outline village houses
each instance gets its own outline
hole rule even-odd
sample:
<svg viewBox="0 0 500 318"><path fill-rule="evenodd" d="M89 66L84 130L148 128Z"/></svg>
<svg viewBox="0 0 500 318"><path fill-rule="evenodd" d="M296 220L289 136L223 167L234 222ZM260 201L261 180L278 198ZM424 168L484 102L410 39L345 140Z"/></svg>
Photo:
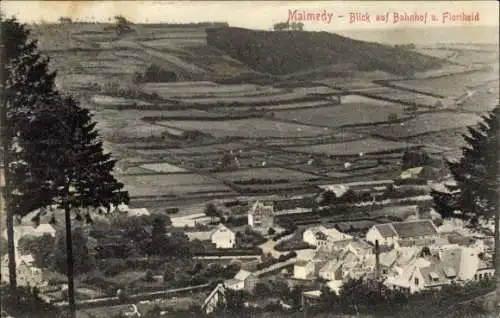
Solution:
<svg viewBox="0 0 500 318"><path fill-rule="evenodd" d="M329 249L333 248L334 244L341 241L351 240L352 236L343 233L334 228L328 228L328 229L323 226L318 226L306 230L303 234L303 241L313 246L320 248L325 248Z"/></svg>
<svg viewBox="0 0 500 318"><path fill-rule="evenodd" d="M439 232L437 228L431 220L416 220L418 221L400 222L374 225L366 234L366 240L374 245L377 240L380 245L386 245L395 247L416 245L423 246L433 244L439 236Z"/></svg>
<svg viewBox="0 0 500 318"><path fill-rule="evenodd" d="M222 224L219 224L215 230L211 233L210 237L211 243L215 244L216 248L221 248L225 249L234 248L235 244L236 237L235 233Z"/></svg>
<svg viewBox="0 0 500 318"><path fill-rule="evenodd" d="M245 270L241 270L233 277L235 278L227 280L223 284L228 288L234 290L243 290L252 291L259 279L258 278L255 274Z"/></svg>
<svg viewBox="0 0 500 318"><path fill-rule="evenodd" d="M384 283L388 287L412 293L428 289L439 288L445 285L470 281L474 281L493 278L494 270L493 265L481 259L476 249L468 247L459 246L457 247L445 249L439 252L429 253L422 253L420 256L413 259L407 264L388 276Z"/></svg>

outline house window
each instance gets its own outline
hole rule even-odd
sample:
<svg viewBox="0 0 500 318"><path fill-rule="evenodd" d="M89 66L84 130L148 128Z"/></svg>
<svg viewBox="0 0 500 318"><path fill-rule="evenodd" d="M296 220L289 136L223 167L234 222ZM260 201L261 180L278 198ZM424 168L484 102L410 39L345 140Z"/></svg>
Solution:
<svg viewBox="0 0 500 318"><path fill-rule="evenodd" d="M479 280L482 280L483 279L483 275L481 274L479 274Z"/></svg>
<svg viewBox="0 0 500 318"><path fill-rule="evenodd" d="M414 284L418 286L419 284L419 280L416 276L414 279Z"/></svg>
<svg viewBox="0 0 500 318"><path fill-rule="evenodd" d="M477 282L478 276L476 273L474 276L474 280L476 280Z"/></svg>

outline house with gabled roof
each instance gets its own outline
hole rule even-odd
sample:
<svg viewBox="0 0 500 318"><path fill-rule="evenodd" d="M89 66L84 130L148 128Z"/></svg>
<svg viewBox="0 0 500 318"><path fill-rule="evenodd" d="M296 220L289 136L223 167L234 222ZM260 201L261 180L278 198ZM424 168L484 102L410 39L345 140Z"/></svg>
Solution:
<svg viewBox="0 0 500 318"><path fill-rule="evenodd" d="M248 212L247 219L248 217L248 225L253 228L257 228L268 229L274 227L274 205L270 202L266 202L256 201Z"/></svg>
<svg viewBox="0 0 500 318"><path fill-rule="evenodd" d="M216 248L233 248L235 245L235 241L236 237L235 233L228 228L222 224L219 224L217 228L211 233L210 237L211 243L215 244Z"/></svg>
<svg viewBox="0 0 500 318"><path fill-rule="evenodd" d="M244 270L240 270L234 277L233 279L225 280L224 285L228 288L234 290L245 290L252 291L254 288L259 279L254 273Z"/></svg>
<svg viewBox="0 0 500 318"><path fill-rule="evenodd" d="M334 228L326 228L323 226L318 226L307 229L303 234L303 241L313 246L321 248L332 248L335 243L343 241L351 240L352 236L341 232Z"/></svg>
<svg viewBox="0 0 500 318"><path fill-rule="evenodd" d="M491 266L487 266L480 260L478 251L473 248L461 247L442 250L429 256L416 258L411 263L399 268L399 273L390 276L385 282L386 286L393 288L398 288L412 293L427 289L438 289L446 285L456 283L458 284L474 280L479 280L479 275L482 275L481 279L493 277L494 270Z"/></svg>
<svg viewBox="0 0 500 318"><path fill-rule="evenodd" d="M432 244L434 240L439 237L439 232L437 228L431 220L416 220L418 221L399 222L384 224L378 224L373 226L366 234L366 240L374 245L377 240L380 245L386 245L398 247L401 245L407 246L418 245L425 245Z"/></svg>

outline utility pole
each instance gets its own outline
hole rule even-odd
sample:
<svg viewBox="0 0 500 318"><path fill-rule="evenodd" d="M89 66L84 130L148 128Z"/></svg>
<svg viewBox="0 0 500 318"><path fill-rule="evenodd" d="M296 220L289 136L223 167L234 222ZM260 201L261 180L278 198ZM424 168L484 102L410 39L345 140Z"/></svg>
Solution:
<svg viewBox="0 0 500 318"><path fill-rule="evenodd" d="M14 218L11 203L11 195L9 171L10 161L9 154L11 136L9 136L9 131L7 119L7 103L6 88L5 67L6 61L5 42L4 28L1 29L0 49L1 51L0 56L0 122L2 142L3 158L3 176L4 182L3 186L2 209L2 213L5 213L8 245L8 256L9 277L10 289L13 294L16 290L17 285L16 272L15 251L14 232Z"/></svg>

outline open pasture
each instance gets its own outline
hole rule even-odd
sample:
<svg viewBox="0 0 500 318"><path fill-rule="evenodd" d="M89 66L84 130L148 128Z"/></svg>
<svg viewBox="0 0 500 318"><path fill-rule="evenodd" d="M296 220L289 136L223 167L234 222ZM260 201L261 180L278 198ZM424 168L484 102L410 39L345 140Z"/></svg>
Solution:
<svg viewBox="0 0 500 318"><path fill-rule="evenodd" d="M414 75L415 78L425 79L431 77L435 77L442 76L451 75L455 73L463 72L468 70L468 66L453 64L449 63L451 64L446 64L444 65L438 69L434 69L420 72L416 72Z"/></svg>
<svg viewBox="0 0 500 318"><path fill-rule="evenodd" d="M120 76L116 75L104 74L103 73L99 74L80 73L76 73L68 74L59 73L55 80L55 82L58 88L64 90L73 90L86 89L89 87L89 83L105 83L116 80ZM120 77L123 78L123 76Z"/></svg>
<svg viewBox="0 0 500 318"><path fill-rule="evenodd" d="M420 49L415 50L422 54L423 54L439 58L446 59L454 57L457 53L455 50L447 49L441 48L443 49L437 48L424 48Z"/></svg>
<svg viewBox="0 0 500 318"><path fill-rule="evenodd" d="M400 124L384 125L375 129L375 134L385 137L397 139L400 138L406 138L418 135L458 128L476 124L481 120L480 116L476 114L470 113L444 112L437 112L433 113L422 114L415 118Z"/></svg>
<svg viewBox="0 0 500 318"><path fill-rule="evenodd" d="M222 155L223 152L228 152L232 151L236 153L241 150L242 151L247 151L247 146L237 143L229 143L225 144L215 144L195 146L190 147L174 148L165 148L165 154L172 154L193 155L197 155L218 154Z"/></svg>
<svg viewBox="0 0 500 318"><path fill-rule="evenodd" d="M474 89L474 94L472 97L465 101L461 108L467 111L481 112L490 111L497 105L500 103L499 99L500 93L500 83L498 80L490 83L482 87Z"/></svg>
<svg viewBox="0 0 500 318"><path fill-rule="evenodd" d="M296 101L307 97L307 95L302 92L297 92L284 92L281 94L266 95L262 95L242 97L237 97L227 96L220 97L179 99L179 101L185 104L200 105L208 106L212 105L223 104L234 104L255 105L264 104L283 103L289 101Z"/></svg>
<svg viewBox="0 0 500 318"><path fill-rule="evenodd" d="M404 141L425 145L437 147L441 148L443 150L448 151L454 149L460 150L461 147L465 145L465 141L462 136L462 134L467 133L467 129L464 126L460 128L447 130L429 133L408 138Z"/></svg>
<svg viewBox="0 0 500 318"><path fill-rule="evenodd" d="M101 106L131 106L135 105L144 106L150 106L153 104L143 101L137 100L120 97L116 97L112 96L97 94L98 95L93 95L90 99L91 102L96 105Z"/></svg>
<svg viewBox="0 0 500 318"><path fill-rule="evenodd" d="M469 86L473 86L499 78L499 76L493 72L479 71L465 74L452 75L444 77L431 79L425 79L411 80L394 82L392 83L398 86L418 90L423 92L436 94L447 97L455 97L464 93Z"/></svg>
<svg viewBox="0 0 500 318"><path fill-rule="evenodd" d="M177 166L171 164L166 162L160 162L158 163L148 163L140 165L140 168L146 169L151 171L163 173L173 173L186 172L187 170Z"/></svg>
<svg viewBox="0 0 500 318"><path fill-rule="evenodd" d="M255 180L281 180L285 179L291 181L300 181L315 180L320 178L314 175L293 170L284 168L272 167L265 167L261 168L241 169L233 171L213 173L212 176L218 179L231 182L246 181L254 179Z"/></svg>
<svg viewBox="0 0 500 318"><path fill-rule="evenodd" d="M183 174L157 174L135 175L127 175L119 176L118 179L126 185L125 187L129 192L131 197L152 196L179 196L200 193L229 193L233 191L228 187L214 179L201 175L189 173Z"/></svg>
<svg viewBox="0 0 500 318"><path fill-rule="evenodd" d="M314 108L318 107L331 106L333 105L332 101L328 100L317 100L315 101L292 102L279 103L265 106L252 106L257 109L278 110L282 110L302 108Z"/></svg>
<svg viewBox="0 0 500 318"><path fill-rule="evenodd" d="M212 135L215 137L232 137L255 138L277 137L286 138L307 137L325 134L325 130L321 128L297 124L280 122L266 119L243 119L239 120L211 121L161 121L156 124L185 130L198 130Z"/></svg>
<svg viewBox="0 0 500 318"><path fill-rule="evenodd" d="M428 95L420 94L395 88L391 88L388 87L384 90L380 90L366 93L376 97L406 104L411 104L416 103L417 105L421 105L425 106L432 107L436 104L437 100L436 98Z"/></svg>
<svg viewBox="0 0 500 318"><path fill-rule="evenodd" d="M457 63L468 65L475 64L485 64L487 65L494 62L498 62L498 47L496 51L488 51L466 50L461 50L456 52L458 53L449 60L451 60Z"/></svg>
<svg viewBox="0 0 500 318"><path fill-rule="evenodd" d="M298 93L314 95L315 94L332 94L340 92L341 91L327 86L308 86L306 87L297 87L293 88L293 91Z"/></svg>
<svg viewBox="0 0 500 318"><path fill-rule="evenodd" d="M334 105L327 107L318 107L307 109L280 111L273 113L275 118L311 125L331 127L339 127L347 125L364 124L385 122L389 120L389 116L394 115L399 118L407 116L404 111L404 107L401 105L358 96L347 96L341 105Z"/></svg>
<svg viewBox="0 0 500 318"><path fill-rule="evenodd" d="M403 151L412 148L419 148L419 145L411 144L403 142L388 141L374 138L369 138L365 139L348 142L324 144L300 147L290 147L286 148L287 151L314 154L321 154L331 156L356 156L362 153L366 154L375 153L382 153Z"/></svg>
<svg viewBox="0 0 500 318"><path fill-rule="evenodd" d="M170 33L161 35L161 37L154 39L143 41L141 43L146 46L157 49L169 48L182 46L183 42L189 44L189 43L202 44L206 43L206 34L199 32L184 32L180 33Z"/></svg>
<svg viewBox="0 0 500 318"><path fill-rule="evenodd" d="M228 94L226 95L234 94L251 93L257 91L259 87L251 84L231 85L219 85L212 82L200 82L195 81L191 82L184 82L178 85L170 85L173 83L147 83L142 86L142 90L148 93L156 93L165 98L169 98L178 97L185 98L201 96L215 96L221 94Z"/></svg>

